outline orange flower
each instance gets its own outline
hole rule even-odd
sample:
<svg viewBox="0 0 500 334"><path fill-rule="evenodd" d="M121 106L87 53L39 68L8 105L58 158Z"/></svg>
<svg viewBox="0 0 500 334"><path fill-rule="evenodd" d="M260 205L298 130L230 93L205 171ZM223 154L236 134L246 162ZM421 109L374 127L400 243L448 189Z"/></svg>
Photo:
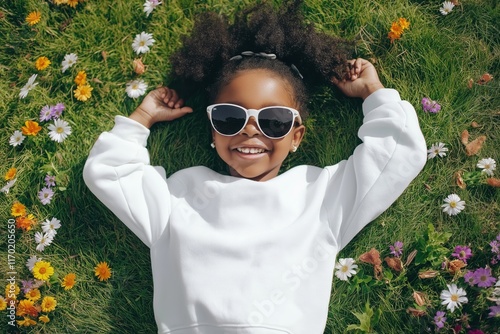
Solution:
<svg viewBox="0 0 500 334"><path fill-rule="evenodd" d="M86 102L91 96L91 91L94 89L89 85L79 85L75 91L74 90L75 97L80 101Z"/></svg>
<svg viewBox="0 0 500 334"><path fill-rule="evenodd" d="M12 216L17 217L26 215L26 208L22 203L18 202L17 202L13 204L11 208L11 212Z"/></svg>
<svg viewBox="0 0 500 334"><path fill-rule="evenodd" d="M25 122L25 127L24 125L21 129L23 134L26 135L31 135L35 136L42 128L38 123L34 121L29 120Z"/></svg>
<svg viewBox="0 0 500 334"><path fill-rule="evenodd" d="M28 317L24 317L24 319L22 320L16 320L18 326L25 327L33 326L37 324L34 320Z"/></svg>
<svg viewBox="0 0 500 334"><path fill-rule="evenodd" d="M76 275L73 273L68 273L64 278L62 283L61 284L62 287L66 290L68 290L73 288L76 282Z"/></svg>
<svg viewBox="0 0 500 334"><path fill-rule="evenodd" d="M410 24L410 22L404 18L399 18L398 22L402 29L405 30L409 28Z"/></svg>
<svg viewBox="0 0 500 334"><path fill-rule="evenodd" d="M74 80L74 82L78 85L76 86L85 85L87 81L86 80L86 72L84 71L79 71Z"/></svg>
<svg viewBox="0 0 500 334"><path fill-rule="evenodd" d="M28 14L26 18L26 22L30 25L34 25L40 22L41 16L41 12L37 11L33 11Z"/></svg>
<svg viewBox="0 0 500 334"><path fill-rule="evenodd" d="M403 29L401 25L397 22L393 22L390 31L399 36L400 37L403 32Z"/></svg>
<svg viewBox="0 0 500 334"><path fill-rule="evenodd" d="M29 214L28 216L24 216L18 217L16 219L16 228L22 229L24 231L30 231L32 227L32 226L36 224L36 220L33 214Z"/></svg>
<svg viewBox="0 0 500 334"><path fill-rule="evenodd" d="M15 178L17 171L17 169L15 168L10 168L5 175L5 180L11 180Z"/></svg>
<svg viewBox="0 0 500 334"><path fill-rule="evenodd" d="M25 300L21 300L17 306L16 311L16 315L19 316L23 316L27 315L35 317L38 316L38 311L36 307L35 306L33 301L28 299L23 299Z"/></svg>
<svg viewBox="0 0 500 334"><path fill-rule="evenodd" d="M400 18L396 21L392 23L388 37L391 41L391 43L395 41L393 40L400 39L402 34L404 30L408 29L410 25L410 22L404 18Z"/></svg>
<svg viewBox="0 0 500 334"><path fill-rule="evenodd" d="M108 280L111 276L111 271L107 263L105 262L101 262L94 268L95 272L95 276L101 281L105 281Z"/></svg>
<svg viewBox="0 0 500 334"><path fill-rule="evenodd" d="M41 57L40 57L35 61L35 65L36 69L40 71L46 69L51 63L49 59L47 57L43 56Z"/></svg>

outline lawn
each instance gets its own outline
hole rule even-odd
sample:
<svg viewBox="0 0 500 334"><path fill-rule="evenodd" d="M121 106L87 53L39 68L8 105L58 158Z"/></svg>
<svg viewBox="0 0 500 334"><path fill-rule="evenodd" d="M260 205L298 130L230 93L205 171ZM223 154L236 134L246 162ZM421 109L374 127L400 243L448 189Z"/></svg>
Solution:
<svg viewBox="0 0 500 334"><path fill-rule="evenodd" d="M208 9L230 16L253 1L223 1L165 0L147 16L141 0L85 0L70 6L62 1L0 0L0 120L1 188L0 272L7 279L14 276L15 286L6 279L6 291L0 290L1 331L28 333L154 333L156 329L152 306L152 282L148 249L88 191L82 179L82 170L88 154L99 133L111 129L115 115L130 115L144 97L130 98L126 92L127 83L141 79L150 89L169 84L169 55L181 45L181 37L190 32L195 15ZM397 89L403 97L415 106L427 144L445 143L446 155L429 159L424 169L393 206L362 231L338 256L355 259L358 272L347 281L334 278L326 333L482 333L500 333L500 289L493 286L499 278L500 216L499 170L494 170L491 160L485 172L477 165L483 158L500 162L500 71L500 6L496 0L462 0L445 16L440 11L441 1L379 0L373 1L305 0L304 11L307 18L318 30L356 40L356 55L373 61L385 86ZM330 165L348 157L360 140L355 136L362 120L360 101L343 97L333 86L312 89L306 137L298 152L285 160L283 171L299 164ZM185 97L196 112L168 124L155 125L148 143L152 164L164 166L168 174L189 166L204 165L223 172L224 166L210 147L210 130L205 116L203 99L197 95ZM43 107L56 107L72 132L62 141L49 129L56 121L40 119ZM43 263L55 272L47 276L30 306L23 288ZM453 284L465 292L468 300L450 311L439 296ZM148 52L137 56L132 47L133 39L142 32L151 33L155 41ZM16 286L23 289L15 296L25 314L16 317L16 326L9 325L9 295ZM465 209L453 216L442 211L443 200L453 193L465 202ZM95 267L103 261L110 266L111 278L95 276ZM410 26L389 38L390 27L404 17ZM381 262L366 263L366 253L373 248L380 252ZM441 106L438 112L428 111L422 101L425 96ZM43 229L57 228L57 234L43 246ZM144 73L136 74L133 61L140 58L145 67ZM33 255L42 260L30 271L25 264ZM396 241L403 242L402 253L389 250ZM456 252L456 246L467 246L473 255ZM36 84L29 92L25 86L34 74ZM24 127L23 143L12 137ZM384 259L402 264L402 268L391 268ZM70 54L77 55L76 64L69 64ZM40 12L39 23L32 17L31 12ZM441 311L446 320L434 318ZM75 273L74 287L68 274Z"/></svg>

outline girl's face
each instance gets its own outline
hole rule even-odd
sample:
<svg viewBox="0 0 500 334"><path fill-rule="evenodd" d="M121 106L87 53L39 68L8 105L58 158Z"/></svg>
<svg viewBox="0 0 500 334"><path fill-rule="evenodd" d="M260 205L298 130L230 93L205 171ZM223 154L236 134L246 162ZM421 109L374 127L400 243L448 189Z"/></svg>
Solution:
<svg viewBox="0 0 500 334"><path fill-rule="evenodd" d="M265 181L277 176L281 165L288 154L294 147L298 147L306 130L303 125L294 126L288 135L279 139L269 139L260 132L254 117L251 117L245 127L237 134L233 136L223 136L212 130L213 138L217 152L229 167L231 175L259 181ZM292 89L287 83L265 70L257 69L243 71L237 74L230 83L221 89L214 103L229 103L236 104L248 109L260 109L267 106L282 106L297 108L292 97Z"/></svg>

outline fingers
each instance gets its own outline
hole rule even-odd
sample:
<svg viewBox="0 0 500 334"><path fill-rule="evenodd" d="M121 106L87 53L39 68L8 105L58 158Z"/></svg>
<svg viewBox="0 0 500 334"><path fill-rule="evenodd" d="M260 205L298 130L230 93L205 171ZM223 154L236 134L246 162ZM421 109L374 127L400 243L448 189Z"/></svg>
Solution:
<svg viewBox="0 0 500 334"><path fill-rule="evenodd" d="M353 59L348 61L348 75L351 80L355 80L359 77L362 70L363 64L367 61L361 58L356 58L358 59Z"/></svg>
<svg viewBox="0 0 500 334"><path fill-rule="evenodd" d="M163 103L169 107L170 108L180 108L184 106L184 101L183 99L179 97L178 92L173 89L171 89L167 87L162 87L158 89L162 90L161 91L161 97L163 101Z"/></svg>

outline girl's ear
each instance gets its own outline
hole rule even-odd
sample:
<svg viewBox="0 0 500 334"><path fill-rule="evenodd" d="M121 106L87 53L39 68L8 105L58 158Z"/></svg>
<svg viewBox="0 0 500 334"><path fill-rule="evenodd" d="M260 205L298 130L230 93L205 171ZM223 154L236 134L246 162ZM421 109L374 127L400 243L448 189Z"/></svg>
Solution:
<svg viewBox="0 0 500 334"><path fill-rule="evenodd" d="M304 125L299 125L292 130L292 136L291 149L290 147L291 152L295 152L296 150L299 146L304 136L305 132L306 129Z"/></svg>

